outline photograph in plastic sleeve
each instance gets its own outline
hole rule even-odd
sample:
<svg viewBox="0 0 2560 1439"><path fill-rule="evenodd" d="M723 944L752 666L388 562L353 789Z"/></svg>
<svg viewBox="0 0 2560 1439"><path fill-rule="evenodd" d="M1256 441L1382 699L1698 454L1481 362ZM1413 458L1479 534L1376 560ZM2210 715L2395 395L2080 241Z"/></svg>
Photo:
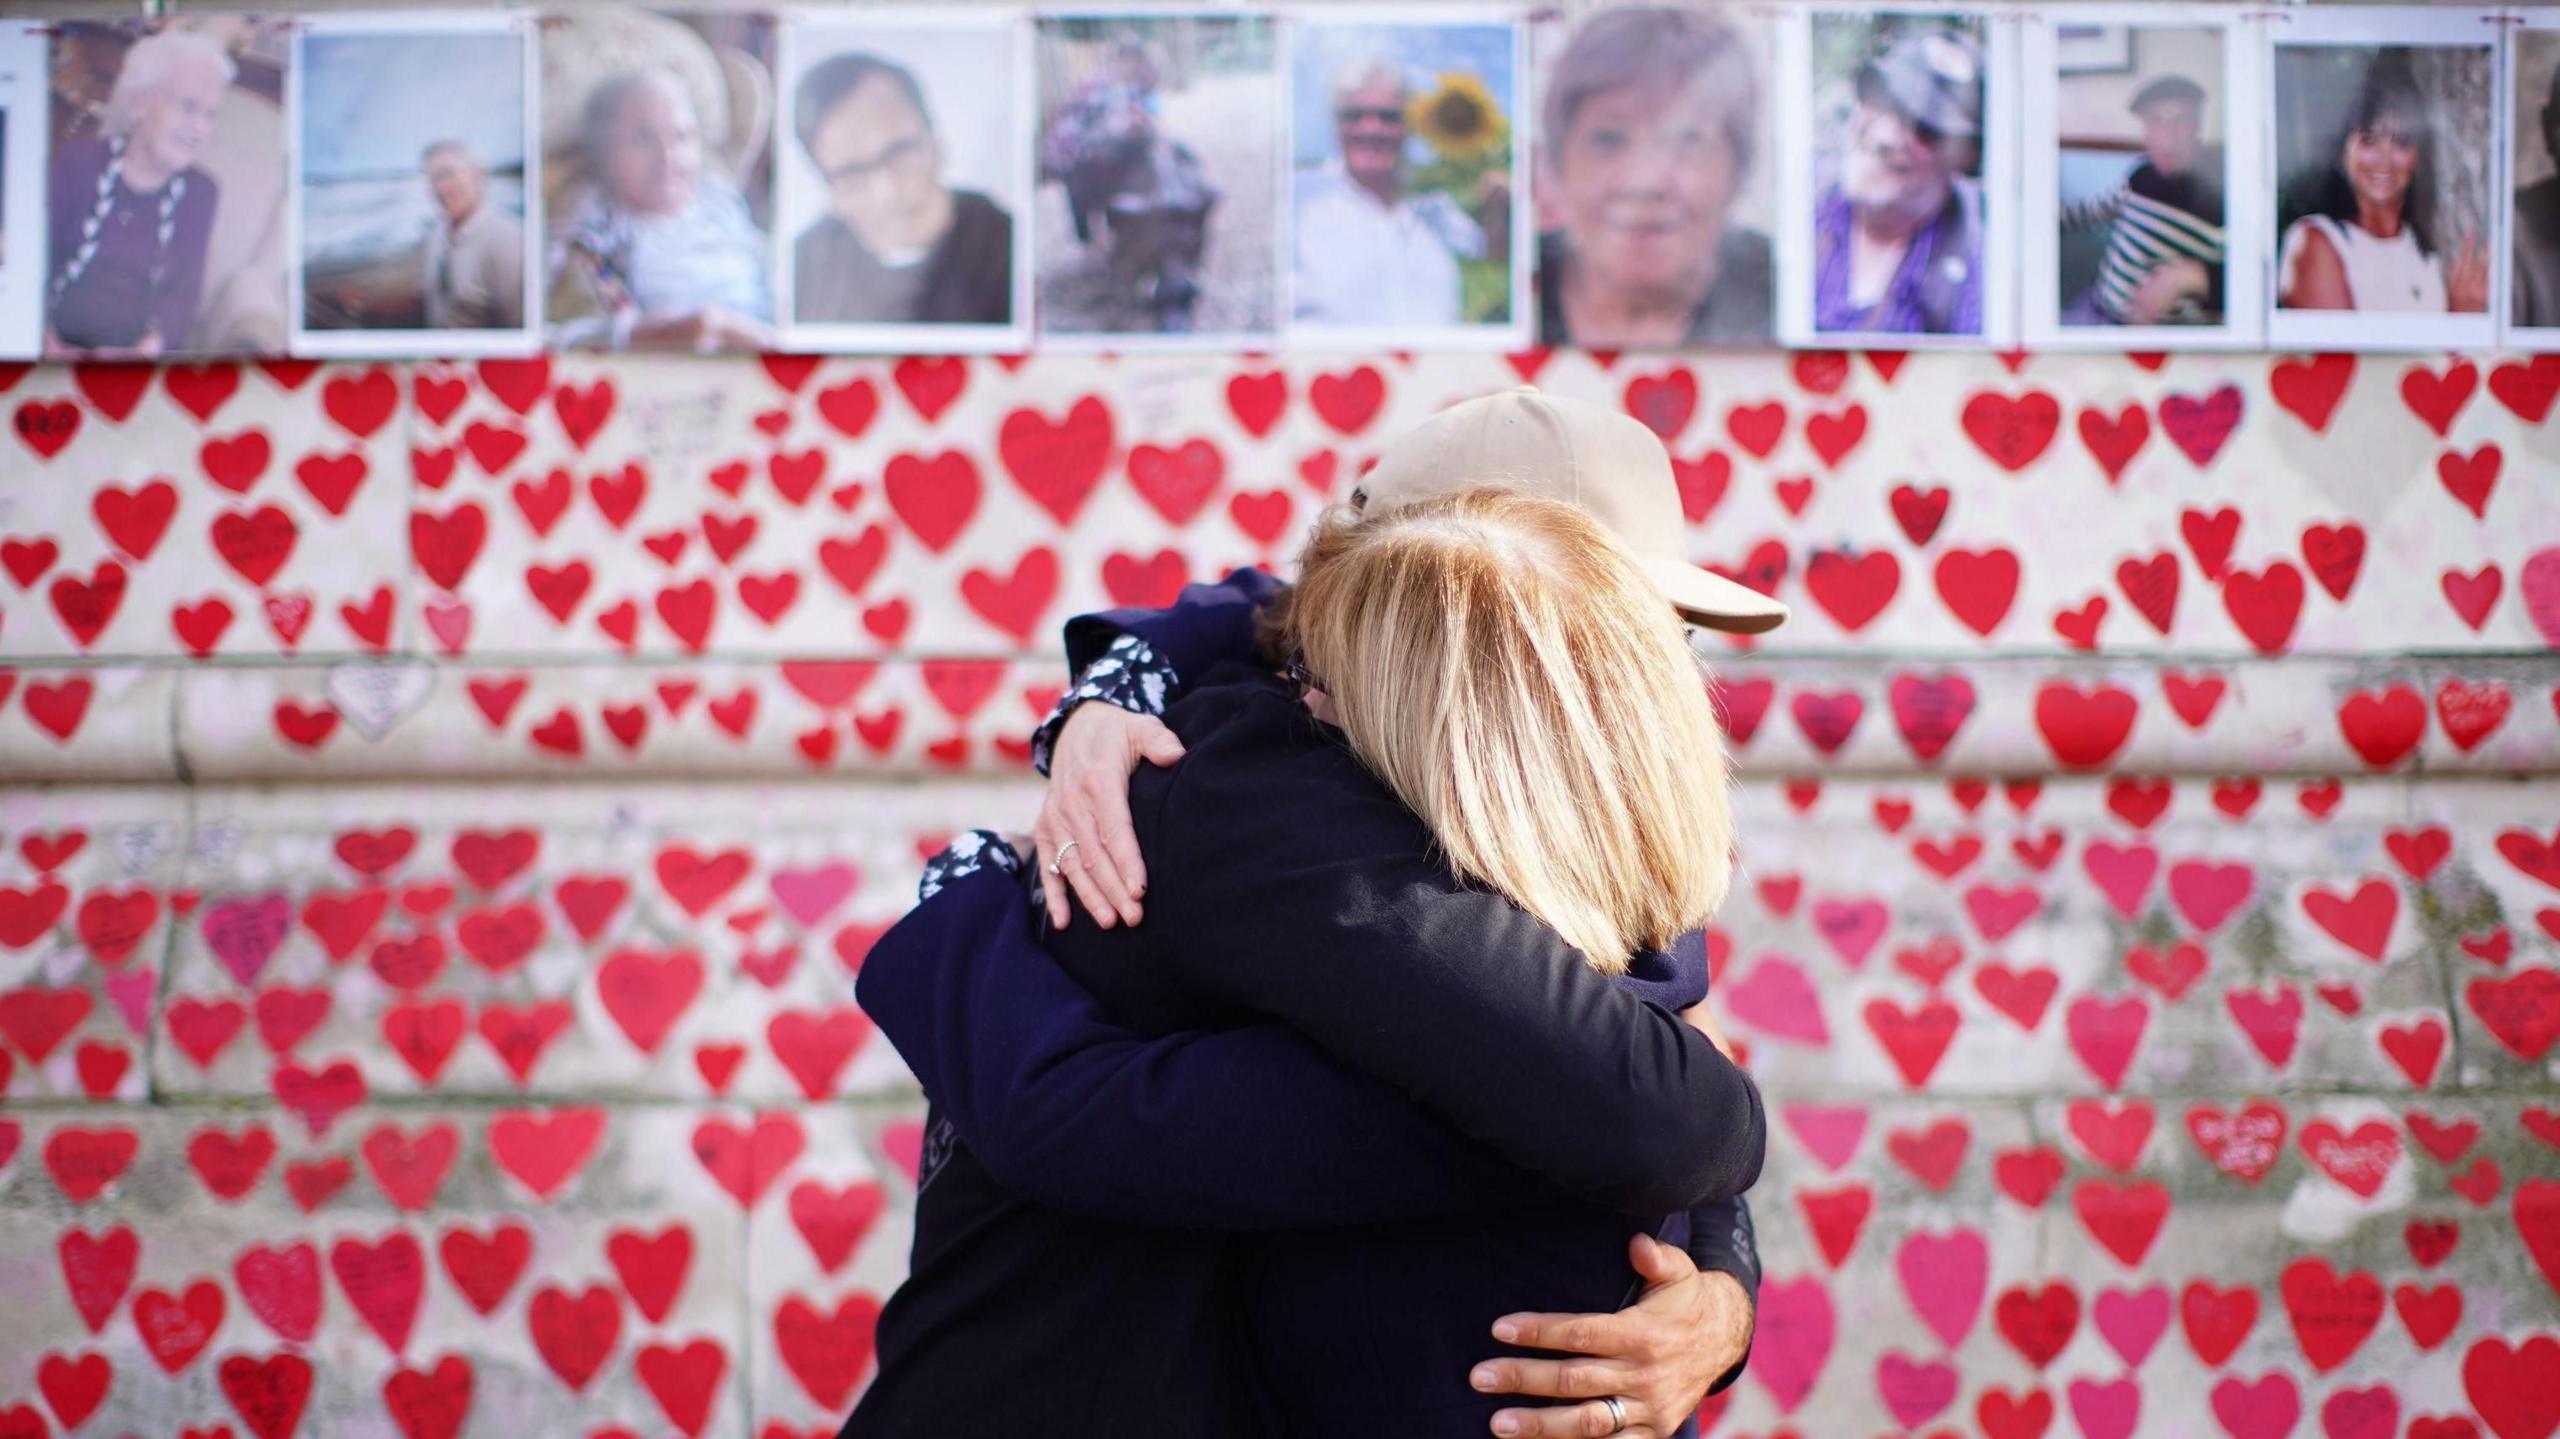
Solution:
<svg viewBox="0 0 2560 1439"><path fill-rule="evenodd" d="M2280 345L2317 343L2352 348L2427 348L2481 344L2493 339L2497 207L2491 193L2497 158L2493 144L2494 32L2475 11L2432 14L2386 11L2367 16L2288 15L2270 45L2276 259L2270 339Z"/></svg>
<svg viewBox="0 0 2560 1439"><path fill-rule="evenodd" d="M787 132L777 144L781 316L789 345L796 349L919 352L1020 350L1029 339L1028 23L1018 15L962 9L883 9L853 15L802 13L787 21L782 46L788 82L780 112Z"/></svg>
<svg viewBox="0 0 2560 1439"><path fill-rule="evenodd" d="M45 35L32 24L0 21L0 357L23 357L39 353L42 336L42 301L47 273L45 130L47 64Z"/></svg>
<svg viewBox="0 0 2560 1439"><path fill-rule="evenodd" d="M2527 12L2524 24L2509 34L2511 126L2510 130L2512 194L2509 226L2511 263L2506 338L2518 346L2540 349L2560 348L2560 11Z"/></svg>
<svg viewBox="0 0 2560 1439"><path fill-rule="evenodd" d="M1615 350L1767 345L1773 335L1775 286L1770 27L1742 7L1631 5L1592 11L1572 23L1543 22L1533 35L1538 101L1533 187L1538 344Z"/></svg>
<svg viewBox="0 0 2560 1439"><path fill-rule="evenodd" d="M137 359L208 353L281 353L287 341L283 215L288 182L284 164L289 32L282 20L219 14L155 20L67 21L55 26L51 59L51 127L45 210L47 271L43 287L43 352L56 358ZM44 110L29 107L21 123L43 124Z"/></svg>
<svg viewBox="0 0 2560 1439"><path fill-rule="evenodd" d="M1529 262L1534 245L1526 190L1515 183L1516 147L1528 129L1521 111L1521 33L1508 19L1458 20L1441 11L1346 22L1303 11L1290 33L1289 333L1302 343L1515 347L1530 334Z"/></svg>
<svg viewBox="0 0 2560 1439"><path fill-rule="evenodd" d="M1120 348L1132 337L1156 337L1178 345L1268 338L1276 325L1278 296L1275 204L1281 111L1277 23L1265 15L1093 15L1043 17L1037 30L1038 192L1035 206L1038 319L1042 339L1103 339Z"/></svg>
<svg viewBox="0 0 2560 1439"><path fill-rule="evenodd" d="M418 354L522 351L538 344L540 169L529 113L529 15L417 14L380 17L332 16L307 20L300 34L298 87L296 350L324 354Z"/></svg>
<svg viewBox="0 0 2560 1439"><path fill-rule="evenodd" d="M2024 36L2024 112L2052 122L2030 124L2026 138L2024 330L2030 344L2094 347L2214 348L2252 344L2262 332L2263 302L2257 279L2259 187L2245 181L2236 194L2231 177L2256 174L2257 69L2227 11L2052 9Z"/></svg>
<svg viewBox="0 0 2560 1439"><path fill-rule="evenodd" d="M1784 201L1789 238L1781 318L1791 336L1830 344L1871 338L1914 347L2005 342L2015 322L2006 204L2011 188L2004 98L1992 81L2015 32L1975 12L1819 10L1789 18L1802 49L1804 84L1788 97L1809 154L1790 167L1804 194Z"/></svg>
<svg viewBox="0 0 2560 1439"><path fill-rule="evenodd" d="M551 347L753 352L773 348L771 143L775 96L773 18L760 12L677 13L597 8L546 16L540 38L544 216L544 339Z"/></svg>

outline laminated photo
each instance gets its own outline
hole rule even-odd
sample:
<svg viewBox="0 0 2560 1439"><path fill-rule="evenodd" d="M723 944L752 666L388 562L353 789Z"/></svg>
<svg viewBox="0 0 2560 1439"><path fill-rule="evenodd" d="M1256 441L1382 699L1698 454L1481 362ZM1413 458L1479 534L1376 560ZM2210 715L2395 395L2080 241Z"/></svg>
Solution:
<svg viewBox="0 0 2560 1439"><path fill-rule="evenodd" d="M1029 21L1021 15L987 10L894 8L794 13L783 27L783 136L776 142L778 317L787 345L795 350L929 353L1024 350L1030 337L1029 227Z"/></svg>
<svg viewBox="0 0 2560 1439"><path fill-rule="evenodd" d="M1278 25L1272 15L1205 12L1044 15L1038 27L1036 262L1038 322L1043 344L1061 341L1108 347L1268 345L1278 306L1276 198L1281 114Z"/></svg>
<svg viewBox="0 0 2560 1439"><path fill-rule="evenodd" d="M1781 328L1794 343L1909 348L2005 345L2015 331L2015 234L2009 207L2015 192L2009 59L2017 28L1980 11L1818 8L1785 16L1788 142L1781 151L1792 193L1783 196Z"/></svg>
<svg viewBox="0 0 2560 1439"><path fill-rule="evenodd" d="M1537 343L1626 351L1769 345L1774 331L1775 277L1771 26L1738 5L1622 5L1591 11L1572 23L1546 22L1533 32L1539 98L1532 199L1536 222Z"/></svg>
<svg viewBox="0 0 2560 1439"><path fill-rule="evenodd" d="M532 15L520 13L411 12L381 15L334 14L309 18L299 33L295 224L294 349L316 355L509 353L539 347L541 167L532 107Z"/></svg>
<svg viewBox="0 0 2560 1439"><path fill-rule="evenodd" d="M540 39L545 258L544 338L549 347L751 352L775 348L771 237L774 20L754 10L683 13L597 8L547 16Z"/></svg>
<svg viewBox="0 0 2560 1439"><path fill-rule="evenodd" d="M2256 49L2262 30L2224 7L2065 7L2046 10L2022 38L2024 138L2024 334L2031 347L2233 348L2255 345L2263 335L2263 194L2252 179L2260 170Z"/></svg>
<svg viewBox="0 0 2560 1439"><path fill-rule="evenodd" d="M2497 333L2501 208L2493 199L2497 29L2480 10L2355 9L2353 14L2308 10L2284 13L2270 38L2270 94L2275 257L2269 339L2275 346L2355 349L2438 349L2487 345Z"/></svg>
<svg viewBox="0 0 2560 1439"><path fill-rule="evenodd" d="M2560 11L2518 11L2519 25L2508 34L2508 147L2506 198L2510 206L2507 255L2509 272L2503 341L2512 347L2539 350L2560 348Z"/></svg>
<svg viewBox="0 0 2560 1439"><path fill-rule="evenodd" d="M283 214L287 199L285 103L290 52L289 26L281 19L233 15L189 16L157 20L65 21L54 28L51 62L51 128L44 221L47 264L42 286L43 354L56 359L152 359L206 353L282 353L288 337ZM43 125L46 110L31 105L12 121Z"/></svg>
<svg viewBox="0 0 2560 1439"><path fill-rule="evenodd" d="M42 341L42 303L47 276L46 195L46 36L33 22L0 21L0 359L37 355Z"/></svg>
<svg viewBox="0 0 2560 1439"><path fill-rule="evenodd" d="M1522 102L1523 30L1506 14L1473 18L1460 11L1362 12L1356 21L1328 11L1299 11L1290 29L1288 335L1298 345L1517 348L1531 335L1531 212L1517 173L1531 127Z"/></svg>

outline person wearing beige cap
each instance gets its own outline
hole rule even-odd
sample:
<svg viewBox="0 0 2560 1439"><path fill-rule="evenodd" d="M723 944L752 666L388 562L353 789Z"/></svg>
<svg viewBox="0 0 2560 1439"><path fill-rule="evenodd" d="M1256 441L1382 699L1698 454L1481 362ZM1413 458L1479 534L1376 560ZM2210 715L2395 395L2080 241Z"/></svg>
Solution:
<svg viewBox="0 0 2560 1439"><path fill-rule="evenodd" d="M919 906L874 944L856 995L914 1073L930 1104L908 1278L879 1317L879 1374L843 1432L855 1436L1030 1427L1069 1435L1123 1433L1694 1436L1696 1406L1747 1354L1756 1265L1742 1194L1758 1176L1767 1131L1761 1100L1705 1020L1705 925L1730 885L1733 844L1724 748L1682 619L1764 631L1784 610L1679 562L1670 475L1650 434L1604 409L1520 391L1459 407L1392 449L1353 502L1329 507L1304 546L1275 651L1253 652L1256 606L1279 582L1233 575L1105 644L1140 706L1161 705L1180 762L1107 773L1126 793L1148 912L1050 925L1044 891L1088 892L1074 839L1045 861L1029 842L972 830L928 864Z"/></svg>
<svg viewBox="0 0 2560 1439"><path fill-rule="evenodd" d="M1077 680L1034 735L1032 760L1051 782L1032 838L1051 924L1071 925L1070 892L1097 926L1139 923L1148 879L1127 808L1131 775L1141 764L1172 765L1185 749L1160 717L1190 681L1233 659L1279 666L1288 586L1260 570L1239 570L1216 585L1193 585L1171 609L1113 611L1071 619L1065 633ZM1389 444L1352 496L1362 515L1379 515L1468 488L1495 486L1572 503L1609 527L1686 625L1702 630L1761 635L1786 621L1784 603L1688 562L1683 547L1686 527L1668 454L1651 430L1611 407L1522 387L1453 405ZM1647 1391L1654 1413L1669 1413L1733 1382L1747 1357L1758 1274L1749 1206L1738 1197L1695 1212L1687 1250L1658 1245L1647 1254L1646 1294L1617 1316L1551 1315L1523 1343L1590 1353L1625 1394ZM1502 1391L1552 1399L1577 1398L1559 1362L1505 1358L1490 1362L1488 1376ZM1505 1410L1538 1435L1587 1432L1557 1426L1575 1407ZM1567 1322L1579 1322L1584 1346L1563 1342Z"/></svg>
<svg viewBox="0 0 2560 1439"><path fill-rule="evenodd" d="M1061 871L1098 923L1137 922L1144 875L1128 835L1125 781L1140 762L1171 763L1181 752L1157 717L1186 676L1224 659L1248 658L1273 627L1255 618L1288 588L1262 570L1239 570L1215 585L1191 585L1171 610L1124 609L1072 618L1064 634L1077 679L1032 737L1032 763L1052 782L1034 835L1044 866L1072 841L1083 859ZM1778 627L1789 615L1785 604L1686 560L1685 523L1667 451L1650 429L1614 408L1522 386L1452 405L1388 445L1351 497L1364 514L1380 514L1429 497L1483 485L1570 501L1601 521L1631 551L1685 622L1702 629L1753 635ZM1070 922L1063 885L1048 898L1052 923ZM1275 667L1285 656L1263 653Z"/></svg>

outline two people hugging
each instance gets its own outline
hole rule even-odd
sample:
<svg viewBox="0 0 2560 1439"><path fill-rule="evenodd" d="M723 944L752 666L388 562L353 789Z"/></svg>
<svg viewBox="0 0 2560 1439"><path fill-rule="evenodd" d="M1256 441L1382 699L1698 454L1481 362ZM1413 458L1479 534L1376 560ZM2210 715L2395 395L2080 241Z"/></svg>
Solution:
<svg viewBox="0 0 2560 1439"><path fill-rule="evenodd" d="M1307 541L1294 590L1255 570L1187 590L1171 609L1082 616L1067 627L1080 678L1033 742L1052 787L1033 839L974 830L927 864L921 904L872 948L858 995L917 1075L930 1102L909 1277L879 1318L879 1372L844 1434L1693 1435L1700 1399L1740 1373L1759 1274L1744 1194L1764 1156L1763 1104L1707 1017L1703 932L1733 867L1725 756L1686 626L1756 633L1784 620L1783 605L1688 564L1669 458L1649 430L1615 411L1521 389L1456 406L1396 444Z"/></svg>

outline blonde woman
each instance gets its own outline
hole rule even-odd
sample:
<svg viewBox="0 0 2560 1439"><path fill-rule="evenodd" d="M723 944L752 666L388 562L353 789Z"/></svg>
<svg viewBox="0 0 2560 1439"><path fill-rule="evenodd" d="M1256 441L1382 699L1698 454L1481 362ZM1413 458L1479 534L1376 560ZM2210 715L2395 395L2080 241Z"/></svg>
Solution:
<svg viewBox="0 0 2560 1439"><path fill-rule="evenodd" d="M1021 861L999 837L973 834L928 867L928 902L876 945L860 977L861 1000L915 1068L933 1102L910 1277L881 1315L879 1378L845 1427L850 1436L1040 1423L1046 1432L1485 1434L1501 1402L1470 1374L1497 1319L1528 1309L1612 1310L1638 1295L1626 1263L1687 1245L1690 1208L1736 1195L1757 1175L1764 1132L1756 1090L1680 1012L1704 996L1703 925L1730 878L1731 826L1717 729L1673 610L1643 564L1576 506L1506 491L1476 490L1325 520L1306 550L1284 625L1292 679L1244 665L1203 673L1167 715L1186 757L1138 776L1131 803L1149 874L1149 923L1048 931L1044 957L1022 945ZM1578 1432L1681 1433L1688 1417L1614 1390L1591 1392Z"/></svg>

